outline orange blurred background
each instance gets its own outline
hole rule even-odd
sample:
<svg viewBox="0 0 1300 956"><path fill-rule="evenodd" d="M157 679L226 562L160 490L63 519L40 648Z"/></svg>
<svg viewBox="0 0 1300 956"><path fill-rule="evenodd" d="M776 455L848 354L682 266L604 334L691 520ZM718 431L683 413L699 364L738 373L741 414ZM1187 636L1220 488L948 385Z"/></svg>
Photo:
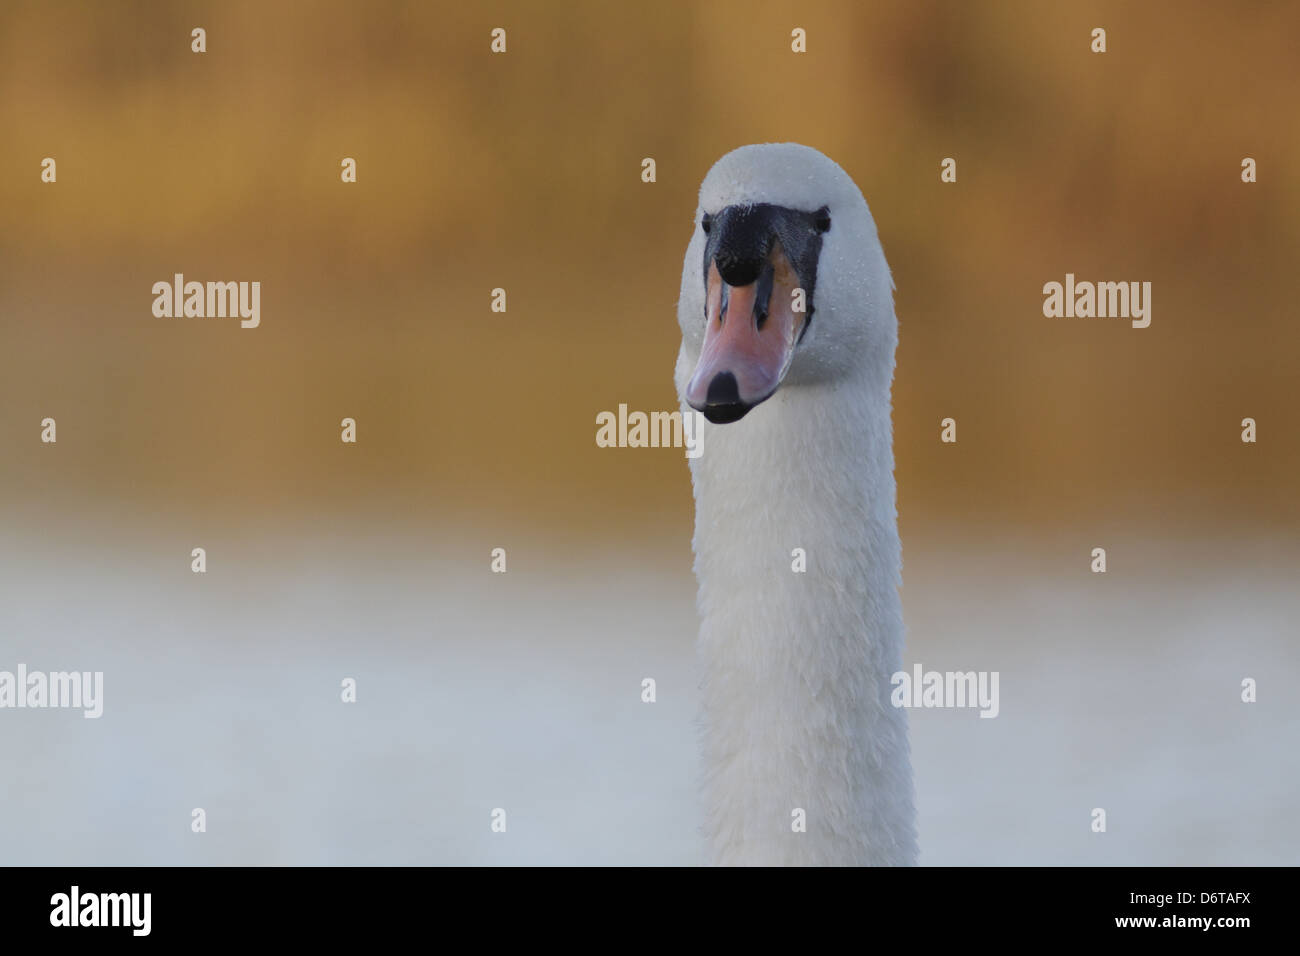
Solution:
<svg viewBox="0 0 1300 956"><path fill-rule="evenodd" d="M1300 9L1283 5L816 4L795 13L786 4L501 5L217 4L8 4L0 15L0 317L0 438L8 450L0 481L7 497L174 504L238 522L302 508L345 509L338 496L431 502L512 525L651 529L690 517L686 472L678 451L611 452L594 447L594 413L607 408L674 408L675 300L699 180L721 153L746 142L797 140L825 150L855 177L872 207L895 278L901 331L895 417L902 517L1032 524L1050 516L1188 526L1296 523L1298 332L1292 288L1300 224L1299 126L1290 120L1300 91L1291 48ZM1153 282L1153 325L1139 331L1120 321L1044 319L1041 286L1065 276ZM263 325L154 318L150 286L177 271L197 280L261 280ZM58 468L34 437L45 415L59 420ZM341 417L358 419L359 446L340 445ZM957 418L959 445L939 444L938 421ZM489 53L489 30L508 27L508 53ZM1260 443L1239 442L1241 418L1258 419ZM1089 52L1092 26L1108 28L1108 53ZM790 53L790 28L808 30L808 54ZM208 53L190 53L191 26L208 30ZM358 159L358 183L340 183L341 157ZM58 184L39 182L42 157L57 158ZM958 183L940 183L939 161L957 158ZM1258 160L1259 183L1240 182L1242 157ZM508 313L488 310L493 287L507 289ZM659 181L641 183L640 160L655 157Z"/></svg>

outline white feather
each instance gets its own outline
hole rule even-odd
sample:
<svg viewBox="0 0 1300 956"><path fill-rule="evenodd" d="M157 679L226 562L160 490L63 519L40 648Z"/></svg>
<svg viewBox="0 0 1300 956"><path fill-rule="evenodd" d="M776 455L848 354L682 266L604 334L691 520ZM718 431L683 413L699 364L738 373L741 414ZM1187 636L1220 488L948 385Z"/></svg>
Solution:
<svg viewBox="0 0 1300 956"><path fill-rule="evenodd" d="M704 833L719 864L915 864L917 845L905 711L890 706L890 676L901 669L903 639L890 399L897 331L890 275L871 215L856 185L837 164L813 149L789 143L742 147L721 158L705 178L683 272L678 314L683 336L675 377L680 397L695 366L702 342L704 294L702 214L736 203L772 203L808 210L829 206L832 227L823 239L811 324L784 382L773 397L730 425L703 424L703 453L691 462L696 505L694 545L701 625L698 644L703 672ZM794 548L807 552L807 573L792 571ZM807 832L793 832L794 810L806 811Z"/></svg>

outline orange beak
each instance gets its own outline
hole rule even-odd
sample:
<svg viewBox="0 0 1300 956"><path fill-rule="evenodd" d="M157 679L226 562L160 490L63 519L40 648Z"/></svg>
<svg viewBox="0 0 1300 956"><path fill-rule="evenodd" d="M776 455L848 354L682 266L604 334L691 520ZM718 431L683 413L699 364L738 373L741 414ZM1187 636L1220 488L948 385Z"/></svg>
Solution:
<svg viewBox="0 0 1300 956"><path fill-rule="evenodd" d="M710 261L706 295L706 331L700 359L686 390L686 401L716 424L736 421L774 393L786 375L806 319L806 311L794 311L799 278L779 243L775 241L757 281L745 286L730 286L723 281L715 263Z"/></svg>

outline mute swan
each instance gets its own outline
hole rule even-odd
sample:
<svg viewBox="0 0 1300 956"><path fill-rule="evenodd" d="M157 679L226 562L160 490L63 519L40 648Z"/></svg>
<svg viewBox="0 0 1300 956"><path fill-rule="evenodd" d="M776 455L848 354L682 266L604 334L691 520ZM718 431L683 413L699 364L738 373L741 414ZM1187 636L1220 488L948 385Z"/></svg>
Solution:
<svg viewBox="0 0 1300 956"><path fill-rule="evenodd" d="M694 229L685 257L678 311L682 339L674 377L683 408L704 412L703 453L690 461L696 506L694 549L701 623L698 646L703 672L704 831L713 863L752 865L914 865L918 853L905 711L890 706L891 675L901 669L903 634L890 398L897 333L890 274L869 209L856 185L838 165L816 150L793 143L742 146L718 160L701 185Z"/></svg>

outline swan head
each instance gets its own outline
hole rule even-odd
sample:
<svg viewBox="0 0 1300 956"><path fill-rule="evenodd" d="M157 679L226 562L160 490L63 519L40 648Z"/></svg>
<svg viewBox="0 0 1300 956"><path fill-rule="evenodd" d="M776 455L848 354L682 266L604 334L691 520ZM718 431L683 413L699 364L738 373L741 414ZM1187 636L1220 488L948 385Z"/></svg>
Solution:
<svg viewBox="0 0 1300 956"><path fill-rule="evenodd" d="M683 337L677 372L677 386L684 401L718 425L736 421L781 390L840 379L876 364L891 373L897 332L892 303L892 284L870 212L856 184L837 164L813 148L790 143L743 146L720 158L704 179L683 270L678 315Z"/></svg>

